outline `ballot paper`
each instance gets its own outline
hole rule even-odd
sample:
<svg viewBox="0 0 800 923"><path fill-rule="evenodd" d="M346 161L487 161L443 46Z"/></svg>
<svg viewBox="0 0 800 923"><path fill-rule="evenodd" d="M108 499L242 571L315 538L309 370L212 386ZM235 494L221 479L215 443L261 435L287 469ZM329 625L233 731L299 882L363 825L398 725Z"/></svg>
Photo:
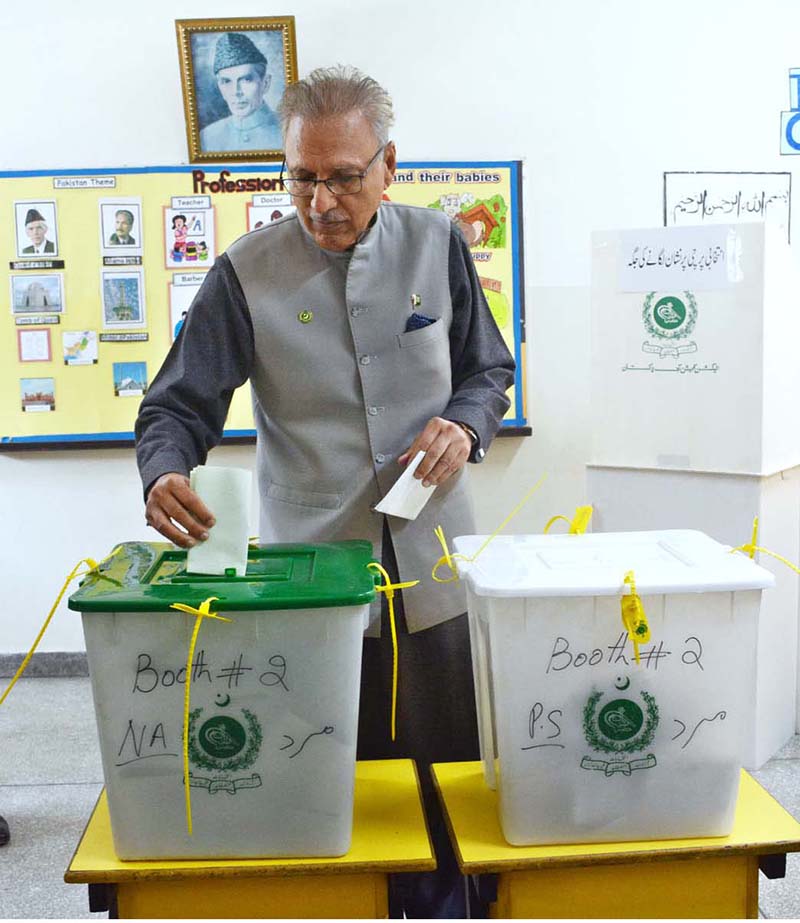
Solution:
<svg viewBox="0 0 800 923"><path fill-rule="evenodd" d="M190 472L190 486L199 496L215 517L215 525L209 529L209 538L204 542L199 542L188 551L187 571L191 573L222 575L232 567L238 577L246 573L248 548L249 514L252 474L247 469L210 466L198 466Z"/></svg>
<svg viewBox="0 0 800 923"><path fill-rule="evenodd" d="M387 494L375 507L377 511L387 514L411 520L415 520L425 505L435 489L435 484L425 488L421 481L413 477L415 471L425 454L425 451L419 451L415 457L407 466L399 478Z"/></svg>

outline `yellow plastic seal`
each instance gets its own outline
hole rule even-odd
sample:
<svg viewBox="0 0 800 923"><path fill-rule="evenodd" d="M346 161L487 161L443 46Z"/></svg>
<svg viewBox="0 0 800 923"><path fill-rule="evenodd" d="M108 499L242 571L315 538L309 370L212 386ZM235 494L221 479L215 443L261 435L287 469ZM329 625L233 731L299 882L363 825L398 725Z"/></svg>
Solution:
<svg viewBox="0 0 800 923"><path fill-rule="evenodd" d="M560 520L566 522L569 526L569 534L584 534L592 517L593 509L592 505L583 506L577 507L572 520L569 520L566 516L560 515L553 516L547 523L544 528L543 533L547 534L554 523Z"/></svg>
<svg viewBox="0 0 800 923"><path fill-rule="evenodd" d="M750 543L733 548L730 553L741 552L748 554L751 559L754 559L756 552L768 555L784 564L800 576L800 567L794 564L784 557L776 553L757 544L758 527L759 523L758 517L754 517L753 529Z"/></svg>
<svg viewBox="0 0 800 923"><path fill-rule="evenodd" d="M420 580L402 582L393 584L387 571L378 562L371 562L366 566L371 570L381 575L385 581L384 585L376 585L376 591L384 593L387 599L393 649L393 667L391 713L391 740L396 741L396 719L398 672L398 644L393 600L395 590L416 586Z"/></svg>
<svg viewBox="0 0 800 923"><path fill-rule="evenodd" d="M201 603L199 608L180 603L171 604L170 608L182 611L196 617L194 628L190 643L187 661L184 701L183 730L183 755L184 785L188 834L193 836L189 774L188 750L189 736L188 730L190 702L191 667L198 635L203 618L212 618L227 622L233 621L210 611L210 604L219 598L209 597Z"/></svg>
<svg viewBox="0 0 800 923"><path fill-rule="evenodd" d="M623 624L633 645L636 664L640 664L639 645L648 642L651 636L649 626L642 602L636 590L635 580L633 571L628 571L625 575L623 582L630 587L630 594L621 596L621 616Z"/></svg>

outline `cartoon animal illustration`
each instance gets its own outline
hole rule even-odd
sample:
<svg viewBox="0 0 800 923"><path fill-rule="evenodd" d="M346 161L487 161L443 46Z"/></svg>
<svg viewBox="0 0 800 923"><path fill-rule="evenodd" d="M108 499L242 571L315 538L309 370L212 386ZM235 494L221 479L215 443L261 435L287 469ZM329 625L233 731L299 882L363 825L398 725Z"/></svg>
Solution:
<svg viewBox="0 0 800 923"><path fill-rule="evenodd" d="M481 220L468 220L464 215L463 206L475 203L475 196L471 193L446 193L440 196L439 201L443 211L458 227L470 247L476 246L483 243L488 234L485 222Z"/></svg>

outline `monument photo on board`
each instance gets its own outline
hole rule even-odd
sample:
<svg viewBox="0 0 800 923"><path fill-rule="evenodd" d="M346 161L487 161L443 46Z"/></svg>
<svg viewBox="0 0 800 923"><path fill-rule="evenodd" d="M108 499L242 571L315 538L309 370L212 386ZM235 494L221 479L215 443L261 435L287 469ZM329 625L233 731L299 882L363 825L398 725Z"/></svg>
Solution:
<svg viewBox="0 0 800 923"><path fill-rule="evenodd" d="M175 21L180 59L189 154L192 161L257 159L262 160L281 160L282 142L276 108L287 84L297 80L297 72L294 18L290 16L254 19L184 20Z"/></svg>

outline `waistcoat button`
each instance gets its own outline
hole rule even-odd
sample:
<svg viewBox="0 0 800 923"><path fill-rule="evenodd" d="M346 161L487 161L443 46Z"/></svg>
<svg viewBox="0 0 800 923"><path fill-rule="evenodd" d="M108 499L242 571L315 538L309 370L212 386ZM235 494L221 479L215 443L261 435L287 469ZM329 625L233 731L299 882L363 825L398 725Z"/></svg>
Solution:
<svg viewBox="0 0 800 923"><path fill-rule="evenodd" d="M365 366L369 364L370 362L370 356L366 355L362 355L360 358L360 364Z"/></svg>
<svg viewBox="0 0 800 923"><path fill-rule="evenodd" d="M385 455L378 453L375 457L375 461L380 464L384 462L385 460Z"/></svg>

